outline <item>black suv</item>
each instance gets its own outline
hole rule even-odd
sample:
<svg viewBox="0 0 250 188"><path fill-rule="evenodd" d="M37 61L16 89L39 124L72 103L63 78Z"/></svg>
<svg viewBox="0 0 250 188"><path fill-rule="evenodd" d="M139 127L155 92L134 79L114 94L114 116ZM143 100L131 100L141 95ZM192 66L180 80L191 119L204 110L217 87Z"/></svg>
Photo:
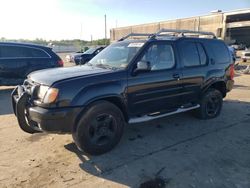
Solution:
<svg viewBox="0 0 250 188"><path fill-rule="evenodd" d="M73 57L74 59L75 64L77 65L84 64L90 61L90 60L104 49L104 47L94 47L96 48L91 48L86 51L83 53L78 55L78 54Z"/></svg>
<svg viewBox="0 0 250 188"><path fill-rule="evenodd" d="M212 33L174 30L162 30L155 34L131 34L106 48L85 65L73 67L40 71L30 74L22 86L18 86L12 93L13 107L20 126L25 132L34 133L42 131L56 133L72 133L75 142L79 149L95 155L104 153L112 149L119 141L122 135L124 125L143 122L186 111L193 110L198 117L204 119L214 118L220 114L224 96L232 89L234 72L233 62L229 50L223 41L216 39ZM150 38L143 40L128 40L129 36L147 36Z"/></svg>
<svg viewBox="0 0 250 188"><path fill-rule="evenodd" d="M26 78L28 74L34 71L48 68L59 67L63 66L62 60L53 52L51 48L38 45L22 43L0 42L0 85L15 85L23 83L24 79Z"/></svg>

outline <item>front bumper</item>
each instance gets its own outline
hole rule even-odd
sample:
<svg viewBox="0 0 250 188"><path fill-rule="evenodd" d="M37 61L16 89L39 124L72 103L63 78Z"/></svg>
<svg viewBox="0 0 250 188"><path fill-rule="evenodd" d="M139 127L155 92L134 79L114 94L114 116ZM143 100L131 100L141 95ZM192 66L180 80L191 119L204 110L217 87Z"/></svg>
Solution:
<svg viewBox="0 0 250 188"><path fill-rule="evenodd" d="M21 127L20 123L26 123L26 126L29 126L34 129L40 131L55 133L71 133L74 124L77 116L80 112L81 108L79 107L58 108L48 109L37 106L34 105L31 97L25 90L22 86L18 86L12 93L12 102L13 110L18 120L19 126Z"/></svg>

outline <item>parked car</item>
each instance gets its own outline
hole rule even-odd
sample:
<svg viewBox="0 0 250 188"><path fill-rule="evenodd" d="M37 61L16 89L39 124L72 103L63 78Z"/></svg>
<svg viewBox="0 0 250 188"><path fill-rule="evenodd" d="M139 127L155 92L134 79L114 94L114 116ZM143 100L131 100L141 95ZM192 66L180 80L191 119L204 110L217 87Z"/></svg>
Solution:
<svg viewBox="0 0 250 188"><path fill-rule="evenodd" d="M83 54L83 52L79 51L78 52L70 53L72 54L67 54L65 60L66 58L66 62L70 63L74 63L74 60L75 56L79 56Z"/></svg>
<svg viewBox="0 0 250 188"><path fill-rule="evenodd" d="M245 50L247 51L243 51L242 54L241 58L243 62L245 62L250 61L250 50Z"/></svg>
<svg viewBox="0 0 250 188"><path fill-rule="evenodd" d="M23 83L24 79L32 72L38 70L63 66L63 61L53 52L51 48L46 47L37 45L30 44L20 43L0 42L0 85L15 85Z"/></svg>
<svg viewBox="0 0 250 188"><path fill-rule="evenodd" d="M233 62L235 62L237 58L237 53L235 49L233 47L229 46L228 47L228 48L230 52Z"/></svg>
<svg viewBox="0 0 250 188"><path fill-rule="evenodd" d="M236 50L245 50L246 46L245 44L241 44L235 43L237 44L232 44L231 47L232 47Z"/></svg>
<svg viewBox="0 0 250 188"><path fill-rule="evenodd" d="M123 133L124 125L145 122L183 112L193 110L197 117L204 119L216 118L221 113L223 99L233 87L234 68L228 48L223 41L217 39L190 37L187 31L173 31L182 35L175 36L166 36L166 33L172 30L162 30L156 34L151 34L147 40L126 40L132 34L109 46L92 59L89 63L79 67L70 67L45 71L38 71L30 74L24 84L17 87L12 94L13 108L21 129L26 132L33 133L44 131L54 133L72 133L74 141L79 149L93 155L102 154L112 149L119 141ZM191 32L192 33L215 36L211 33Z"/></svg>
<svg viewBox="0 0 250 188"><path fill-rule="evenodd" d="M96 48L91 48L86 51L85 52L81 54L77 54L74 56L73 57L73 61L74 61L76 65L83 64L87 63L89 61L95 56L99 53L105 48L103 47L94 47Z"/></svg>

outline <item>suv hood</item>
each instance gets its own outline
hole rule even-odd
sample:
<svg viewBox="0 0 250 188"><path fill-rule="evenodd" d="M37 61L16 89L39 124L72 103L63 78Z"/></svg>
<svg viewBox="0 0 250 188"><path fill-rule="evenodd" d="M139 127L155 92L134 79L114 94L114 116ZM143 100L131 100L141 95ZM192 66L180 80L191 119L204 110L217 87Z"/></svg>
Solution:
<svg viewBox="0 0 250 188"><path fill-rule="evenodd" d="M60 68L55 68L47 69L36 71L28 75L28 79L32 81L33 82L45 85L50 86L54 83L58 81L72 78L77 77L79 77L93 75L108 72L109 72L113 71L109 69L105 69L97 67L85 65L81 66L68 67Z"/></svg>

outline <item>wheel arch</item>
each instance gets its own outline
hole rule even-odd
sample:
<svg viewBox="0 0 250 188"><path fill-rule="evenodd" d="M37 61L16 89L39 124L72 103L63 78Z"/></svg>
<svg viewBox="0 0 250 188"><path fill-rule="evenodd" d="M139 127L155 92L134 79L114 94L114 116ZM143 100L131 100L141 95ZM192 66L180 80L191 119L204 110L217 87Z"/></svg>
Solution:
<svg viewBox="0 0 250 188"><path fill-rule="evenodd" d="M124 117L125 122L128 122L129 117L128 116L127 109L126 111L126 106L124 100L120 97L122 96L112 95L106 95L108 96L104 96L93 99L89 101L88 102L82 109L78 114L76 118L73 126L72 131L76 131L76 128L77 124L82 116L89 108L89 107L95 103L102 101L106 101L111 103L118 107L121 111Z"/></svg>
<svg viewBox="0 0 250 188"><path fill-rule="evenodd" d="M212 88L216 89L221 92L221 93L224 99L224 97L226 97L227 90L226 87L226 83L224 81L220 80L213 82L208 85L208 86L203 89L203 93L204 93L210 89Z"/></svg>

